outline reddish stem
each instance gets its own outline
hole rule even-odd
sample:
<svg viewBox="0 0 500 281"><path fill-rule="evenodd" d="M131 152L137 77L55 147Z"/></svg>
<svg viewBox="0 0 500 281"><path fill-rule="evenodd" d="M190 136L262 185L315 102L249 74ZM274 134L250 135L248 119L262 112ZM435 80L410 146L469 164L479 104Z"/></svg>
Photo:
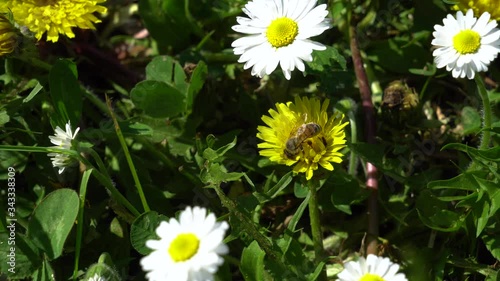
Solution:
<svg viewBox="0 0 500 281"><path fill-rule="evenodd" d="M364 129L365 127L365 136L368 143L375 143L375 131L376 127L374 107L372 101L372 96L366 72L364 68L357 38L356 26L351 25L349 30L350 34L350 45L355 73L356 75L361 97L365 120ZM377 254L378 235L379 231L378 226L378 190L377 169L372 163L368 162L366 166L366 186L371 192L367 202L368 213L368 233L366 243L366 254Z"/></svg>

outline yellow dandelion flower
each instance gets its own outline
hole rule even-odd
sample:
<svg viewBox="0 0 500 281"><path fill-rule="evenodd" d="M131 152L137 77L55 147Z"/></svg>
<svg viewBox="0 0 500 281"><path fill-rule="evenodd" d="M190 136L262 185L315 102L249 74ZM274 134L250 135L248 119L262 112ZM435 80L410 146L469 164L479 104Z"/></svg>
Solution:
<svg viewBox="0 0 500 281"><path fill-rule="evenodd" d="M43 34L47 32L47 41L57 42L59 38L59 34L63 34L70 38L76 37L71 28L76 27L84 29L95 29L94 24L101 22L93 13L97 12L102 14L107 12L107 8L98 4L107 0L8 0L6 5L12 12L15 20L19 25L26 26L30 31L34 33L36 38L40 40Z"/></svg>
<svg viewBox="0 0 500 281"><path fill-rule="evenodd" d="M267 157L272 161L290 166L296 164L293 169L294 173L305 173L306 179L311 179L314 171L318 169L319 165L331 172L334 168L331 163L341 163L343 154L338 151L346 146L346 135L344 129L348 122L343 122L344 115L337 112L329 117L327 111L329 103L328 99L321 103L317 98L295 97L295 103L276 103L276 109L269 109L270 116L263 115L262 120L268 126L258 126L257 137L265 142L257 144L261 155Z"/></svg>
<svg viewBox="0 0 500 281"><path fill-rule="evenodd" d="M480 15L487 11L491 15L491 19L495 20L500 21L500 6L498 1L485 0L478 0L474 1L466 0L458 0L458 3L451 8L457 11L459 10L465 13L467 10L472 9L475 15Z"/></svg>
<svg viewBox="0 0 500 281"><path fill-rule="evenodd" d="M8 54L12 53L17 45L18 37L16 33L16 31L14 27L7 17L1 14L0 15L0 57Z"/></svg>

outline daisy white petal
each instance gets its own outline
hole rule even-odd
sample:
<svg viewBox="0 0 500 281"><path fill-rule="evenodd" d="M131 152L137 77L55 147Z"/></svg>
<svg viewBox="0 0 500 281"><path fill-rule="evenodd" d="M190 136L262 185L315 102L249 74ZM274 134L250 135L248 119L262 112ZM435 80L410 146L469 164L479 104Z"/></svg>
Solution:
<svg viewBox="0 0 500 281"><path fill-rule="evenodd" d="M72 142L75 138L80 129L79 126L73 134L70 122L68 122L65 127L66 131L63 131L60 127L56 127L54 136L49 136L51 143L55 145L54 148L59 148L68 150L72 150ZM61 174L65 169L65 168L70 166L74 164L75 160L69 156L65 154L59 153L48 153L48 157L51 157L53 167L58 168L58 173Z"/></svg>
<svg viewBox="0 0 500 281"><path fill-rule="evenodd" d="M486 12L481 15L478 19L474 17L473 10L469 9L465 15L460 11L458 11L455 19L452 15L448 15L443 21L443 26L439 25L435 25L433 34L434 38L431 43L438 48L433 52L434 60L438 68L446 67L446 71L451 71L453 77L473 79L476 72L487 71L489 65L497 56L500 51L500 30L496 28L497 24L495 20L490 21L490 14Z"/></svg>
<svg viewBox="0 0 500 281"><path fill-rule="evenodd" d="M274 71L279 64L287 80L291 78L291 73L296 67L301 71L305 70L303 61L312 61L312 50L323 50L327 47L308 39L311 37L319 35L331 26L327 18L328 12L325 4L316 6L317 0L254 0L247 3L242 10L249 18L237 17L237 24L231 29L249 36L235 40L232 44L234 53L241 56L238 62L245 63L244 69L252 68L251 73L256 76L261 77ZM301 50L296 51L299 45Z"/></svg>
<svg viewBox="0 0 500 281"><path fill-rule="evenodd" d="M224 260L221 256L228 253L228 247L222 242L228 227L227 222L216 222L216 218L214 214L208 214L206 209L198 207L188 207L180 214L179 219L172 218L167 222L163 222L157 227L156 232L161 240L148 240L145 245L153 250L149 255L144 257L140 262L144 271L147 271L146 277L150 280L207 281L214 280L214 275L217 271L219 266L223 264Z"/></svg>
<svg viewBox="0 0 500 281"><path fill-rule="evenodd" d="M348 281L371 280L398 281L408 281L403 273L397 273L399 269L399 265L391 262L388 258L379 257L371 254L366 259L362 257L357 261L351 261L344 264L344 270L337 275L337 281Z"/></svg>

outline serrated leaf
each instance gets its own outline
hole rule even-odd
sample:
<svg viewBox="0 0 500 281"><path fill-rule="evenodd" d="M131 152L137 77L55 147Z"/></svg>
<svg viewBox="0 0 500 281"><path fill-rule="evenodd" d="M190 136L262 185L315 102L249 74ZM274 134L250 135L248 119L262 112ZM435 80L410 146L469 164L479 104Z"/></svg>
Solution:
<svg viewBox="0 0 500 281"><path fill-rule="evenodd" d="M226 182L235 181L241 178L245 174L238 172L227 172L226 168L218 163L211 163L207 169L202 170L200 175L200 179L203 183L208 184L213 184L218 185L221 183Z"/></svg>
<svg viewBox="0 0 500 281"><path fill-rule="evenodd" d="M340 54L336 48L327 45L326 50L320 51L314 51L312 55L314 59L310 62L307 62L307 64L312 70L321 72L323 71L335 69L338 66L344 70L346 69L346 61L344 57Z"/></svg>
<svg viewBox="0 0 500 281"><path fill-rule="evenodd" d="M78 196L74 190L63 188L49 193L40 203L35 209L29 223L27 235L39 249L43 250L50 260L55 259L61 255L63 251L64 244L75 222L78 212L79 200Z"/></svg>
<svg viewBox="0 0 500 281"><path fill-rule="evenodd" d="M130 240L132 245L136 251L143 255L149 254L152 250L146 246L146 241L151 240L158 240L159 238L156 233L156 230L162 221L168 221L169 218L154 211L150 211L142 214L135 219L131 226L130 235Z"/></svg>
<svg viewBox="0 0 500 281"><path fill-rule="evenodd" d="M216 162L222 158L226 152L233 148L236 144L237 138L235 137L232 142L229 143L215 150L209 147L203 151L203 158L208 160L209 161Z"/></svg>

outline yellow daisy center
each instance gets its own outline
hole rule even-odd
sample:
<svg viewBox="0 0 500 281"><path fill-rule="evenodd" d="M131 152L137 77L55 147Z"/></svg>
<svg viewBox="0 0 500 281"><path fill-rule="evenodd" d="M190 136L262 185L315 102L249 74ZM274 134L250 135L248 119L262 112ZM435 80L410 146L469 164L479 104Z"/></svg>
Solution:
<svg viewBox="0 0 500 281"><path fill-rule="evenodd" d="M298 34L298 25L295 21L291 19L286 17L281 17L283 18L278 18L272 21L268 28L267 27L266 35L269 42L273 47L278 48L286 46L292 43L295 39Z"/></svg>
<svg viewBox="0 0 500 281"><path fill-rule="evenodd" d="M175 262L182 262L188 260L196 254L199 248L200 241L197 236L191 233L184 233L178 235L171 243L168 251L170 255Z"/></svg>
<svg viewBox="0 0 500 281"><path fill-rule="evenodd" d="M476 53L481 45L481 39L480 35L476 32L472 30L468 29L470 30L463 30L453 37L453 46L457 51L459 53L462 55L467 54Z"/></svg>
<svg viewBox="0 0 500 281"><path fill-rule="evenodd" d="M361 281L386 281L383 278L378 275L374 274L372 274L368 273L364 275L358 280Z"/></svg>

